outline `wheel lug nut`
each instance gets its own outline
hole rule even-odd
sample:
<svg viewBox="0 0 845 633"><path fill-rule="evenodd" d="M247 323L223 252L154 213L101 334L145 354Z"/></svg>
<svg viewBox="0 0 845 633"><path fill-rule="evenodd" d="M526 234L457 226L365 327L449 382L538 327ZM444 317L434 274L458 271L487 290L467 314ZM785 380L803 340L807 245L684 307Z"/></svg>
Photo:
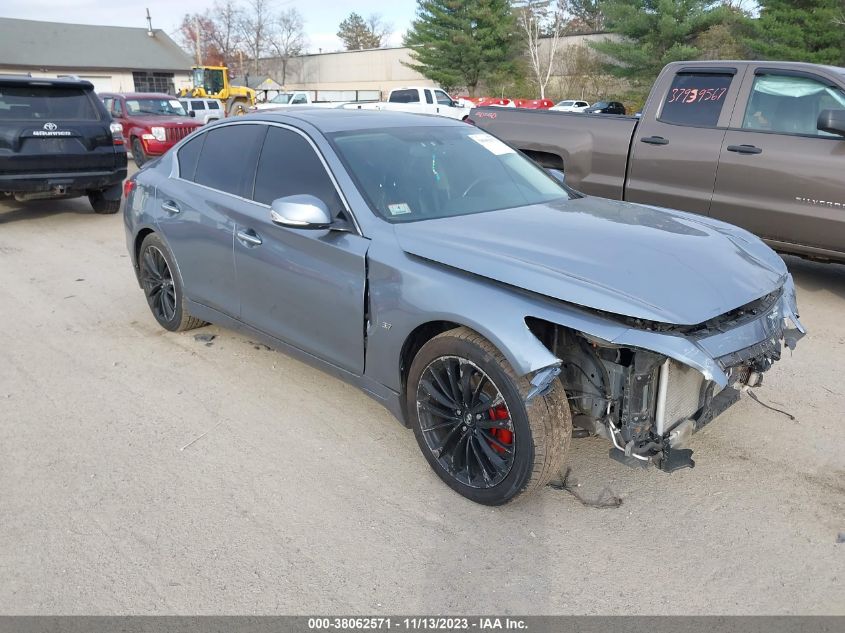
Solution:
<svg viewBox="0 0 845 633"><path fill-rule="evenodd" d="M482 419L482 415L481 414L477 414L476 417L477 420L481 420Z"/></svg>

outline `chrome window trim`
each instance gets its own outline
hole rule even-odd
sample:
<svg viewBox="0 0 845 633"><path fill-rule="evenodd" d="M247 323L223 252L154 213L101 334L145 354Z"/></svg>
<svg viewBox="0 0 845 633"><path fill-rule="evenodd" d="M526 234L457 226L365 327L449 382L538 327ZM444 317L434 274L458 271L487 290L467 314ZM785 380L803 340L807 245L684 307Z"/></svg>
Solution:
<svg viewBox="0 0 845 633"><path fill-rule="evenodd" d="M307 141L316 154L330 179L358 235L364 237L363 232L336 178L319 148L305 132L289 124L267 121L234 121L216 124L211 130L202 130L200 134L188 136L174 148L170 178L256 205L271 210L271 206L260 202L181 178L178 154L181 145L190 139L192 140L211 131L234 125L254 125L273 126L295 132Z"/></svg>

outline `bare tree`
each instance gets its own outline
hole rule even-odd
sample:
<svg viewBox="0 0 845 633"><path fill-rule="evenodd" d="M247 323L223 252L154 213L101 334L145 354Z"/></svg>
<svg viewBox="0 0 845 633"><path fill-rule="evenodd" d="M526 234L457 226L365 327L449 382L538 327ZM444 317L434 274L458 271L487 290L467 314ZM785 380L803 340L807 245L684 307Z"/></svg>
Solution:
<svg viewBox="0 0 845 633"><path fill-rule="evenodd" d="M305 46L304 20L300 12L296 8L292 7L283 10L278 14L272 24L272 28L268 34L268 41L270 49L276 54L281 61L282 67L281 82L284 86L286 82L288 64L291 58L301 54Z"/></svg>
<svg viewBox="0 0 845 633"><path fill-rule="evenodd" d="M214 29L206 35L222 57L222 65L233 66L242 42L241 41L240 26L242 18L241 11L233 0L225 0L215 3L212 11L208 12L205 17L213 23Z"/></svg>
<svg viewBox="0 0 845 633"><path fill-rule="evenodd" d="M377 43L376 47L379 48L386 45L386 41L390 36L394 26L390 23L384 22L381 15L377 13L373 13L367 18L366 23L370 32Z"/></svg>
<svg viewBox="0 0 845 633"><path fill-rule="evenodd" d="M521 0L516 3L518 22L524 36L531 70L539 90L540 98L545 98L545 91L552 73L560 39L567 27L565 8L563 0Z"/></svg>
<svg viewBox="0 0 845 633"><path fill-rule="evenodd" d="M259 58L267 51L269 33L272 27L271 22L272 18L271 13L270 0L246 0L246 6L239 21L239 31L253 64L253 71L258 73Z"/></svg>

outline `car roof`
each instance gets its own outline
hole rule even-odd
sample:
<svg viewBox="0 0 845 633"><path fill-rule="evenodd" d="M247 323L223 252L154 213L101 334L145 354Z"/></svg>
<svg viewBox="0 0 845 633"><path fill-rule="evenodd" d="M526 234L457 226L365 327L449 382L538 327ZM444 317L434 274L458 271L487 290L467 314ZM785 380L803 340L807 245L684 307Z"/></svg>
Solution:
<svg viewBox="0 0 845 633"><path fill-rule="evenodd" d="M79 87L85 89L93 89L93 84L89 81L71 77L59 77L55 78L33 77L21 75L5 75L0 72L0 83L7 85L24 85L45 86L68 87Z"/></svg>
<svg viewBox="0 0 845 633"><path fill-rule="evenodd" d="M289 123L299 121L309 124L323 133L381 129L387 127L433 127L466 126L463 122L445 117L392 111L380 111L368 110L303 107L287 109L283 111L269 111L239 117L240 120L260 120L272 122Z"/></svg>
<svg viewBox="0 0 845 633"><path fill-rule="evenodd" d="M165 93L143 92L103 92L98 94L102 97L106 96L111 97L138 98L173 99L177 99L178 98Z"/></svg>

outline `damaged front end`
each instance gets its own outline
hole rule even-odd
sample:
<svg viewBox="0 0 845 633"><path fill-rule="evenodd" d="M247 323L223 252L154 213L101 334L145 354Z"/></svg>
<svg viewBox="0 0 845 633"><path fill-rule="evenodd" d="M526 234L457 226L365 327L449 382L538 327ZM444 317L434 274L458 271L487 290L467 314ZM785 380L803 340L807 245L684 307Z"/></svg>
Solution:
<svg viewBox="0 0 845 633"><path fill-rule="evenodd" d="M689 437L709 423L738 400L742 389L760 386L764 374L780 359L784 345L792 349L805 332L798 319L794 288L790 276L778 291L695 327L638 322L610 341L535 319L528 319L529 327L561 361L559 376L568 397L577 434L603 436L612 442L611 457L632 466L645 466L650 462L667 472L694 465L690 451L684 447ZM538 391L547 381L548 372L538 372L533 383Z"/></svg>

